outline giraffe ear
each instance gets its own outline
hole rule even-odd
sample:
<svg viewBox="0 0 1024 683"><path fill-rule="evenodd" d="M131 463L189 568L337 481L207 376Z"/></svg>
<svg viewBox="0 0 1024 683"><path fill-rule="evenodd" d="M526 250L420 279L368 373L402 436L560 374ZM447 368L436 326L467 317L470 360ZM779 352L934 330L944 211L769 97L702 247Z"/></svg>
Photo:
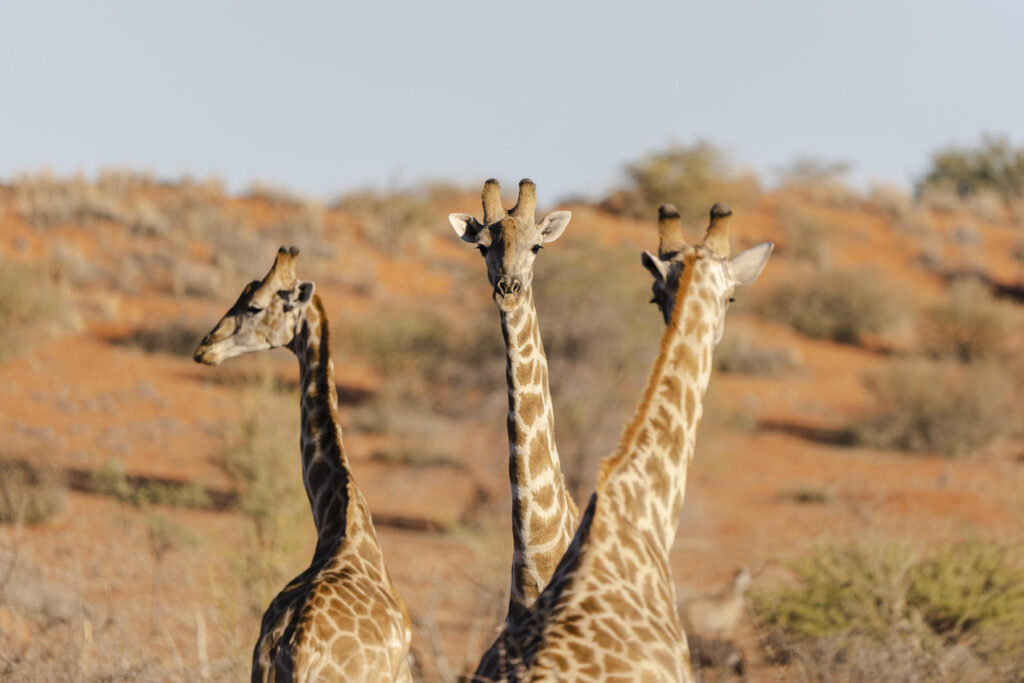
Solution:
<svg viewBox="0 0 1024 683"><path fill-rule="evenodd" d="M288 301L283 305L286 312L298 307L299 308L305 307L311 301L315 287L314 283L309 281L301 281L290 293L282 292L282 295L288 294Z"/></svg>
<svg viewBox="0 0 1024 683"><path fill-rule="evenodd" d="M642 264L652 275L658 281L663 282L667 279L668 273L668 264L646 250L642 254Z"/></svg>
<svg viewBox="0 0 1024 683"><path fill-rule="evenodd" d="M451 213L448 218L451 225L456 234L463 240L470 243L477 243L481 230L483 226L471 215L464 213Z"/></svg>
<svg viewBox="0 0 1024 683"><path fill-rule="evenodd" d="M537 227L540 231L542 236L542 241L546 243L556 240L563 232L567 226L571 218L571 211L555 211L545 217Z"/></svg>
<svg viewBox="0 0 1024 683"><path fill-rule="evenodd" d="M740 285L749 285L754 282L763 270L773 250L774 245L770 242L764 242L737 255L728 261L728 271L733 280Z"/></svg>

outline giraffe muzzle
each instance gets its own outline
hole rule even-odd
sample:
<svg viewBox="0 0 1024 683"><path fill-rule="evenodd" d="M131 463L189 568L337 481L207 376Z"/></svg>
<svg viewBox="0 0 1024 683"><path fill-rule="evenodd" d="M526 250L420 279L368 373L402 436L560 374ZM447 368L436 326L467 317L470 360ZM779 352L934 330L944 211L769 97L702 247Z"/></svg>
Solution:
<svg viewBox="0 0 1024 683"><path fill-rule="evenodd" d="M498 281L495 287L496 294L502 297L513 297L518 296L522 288L520 279L513 277L505 277Z"/></svg>
<svg viewBox="0 0 1024 683"><path fill-rule="evenodd" d="M522 286L520 279L513 277L503 277L496 284L494 290L494 298L500 309L508 311L516 307L519 303L521 298Z"/></svg>

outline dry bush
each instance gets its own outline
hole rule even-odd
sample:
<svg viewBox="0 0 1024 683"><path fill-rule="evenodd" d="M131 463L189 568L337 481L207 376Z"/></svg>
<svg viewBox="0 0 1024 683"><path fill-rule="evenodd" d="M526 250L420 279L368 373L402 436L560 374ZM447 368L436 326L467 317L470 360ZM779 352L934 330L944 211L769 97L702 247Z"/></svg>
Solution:
<svg viewBox="0 0 1024 683"><path fill-rule="evenodd" d="M875 411L853 427L858 441L875 447L958 456L975 452L999 438L1011 435L1020 427L1021 410L1015 379L1002 367L987 363L960 364L955 362L917 358L907 358L890 362L886 368L868 378L868 387L874 398Z"/></svg>
<svg viewBox="0 0 1024 683"><path fill-rule="evenodd" d="M714 357L715 367L722 372L736 374L769 376L774 375L791 374L799 371L802 366L800 354L796 349L789 347L766 346L755 339L748 333L731 333L727 331L723 340L715 350Z"/></svg>
<svg viewBox="0 0 1024 683"><path fill-rule="evenodd" d="M851 167L848 162L823 160L813 157L797 157L788 165L776 170L779 189L788 193L795 193L811 203L839 207L850 207L862 203L862 197L846 183L846 179Z"/></svg>
<svg viewBox="0 0 1024 683"><path fill-rule="evenodd" d="M779 218L785 235L785 241L783 251L784 255L798 261L803 261L818 266L826 266L830 261L829 235L836 230L836 226L815 218L800 210L784 207L780 212Z"/></svg>
<svg viewBox="0 0 1024 683"><path fill-rule="evenodd" d="M142 328L114 341L119 345L137 348L147 353L158 353L186 357L191 357L193 352L208 330L180 320L174 320L157 327Z"/></svg>
<svg viewBox="0 0 1024 683"><path fill-rule="evenodd" d="M354 215L359 222L362 237L378 248L401 253L411 247L414 251L424 247L430 235L439 234L445 224L444 215L434 205L435 195L431 187L405 191L399 190L388 191L364 190L344 195L335 201L332 208Z"/></svg>
<svg viewBox="0 0 1024 683"><path fill-rule="evenodd" d="M852 344L861 344L867 335L881 335L895 331L906 321L909 308L899 289L880 272L866 270L858 271L841 269L815 270L811 269L795 274L769 292L758 295L756 311L765 317L779 321L810 337L825 338Z"/></svg>
<svg viewBox="0 0 1024 683"><path fill-rule="evenodd" d="M33 334L55 330L67 322L69 312L66 299L61 288L54 284L48 273L42 268L6 261L0 258L0 361L17 355L25 348L24 339Z"/></svg>
<svg viewBox="0 0 1024 683"><path fill-rule="evenodd" d="M980 540L945 545L929 550L907 543L891 542L820 546L806 556L787 563L793 578L789 584L755 588L751 598L761 622L777 627L782 658L796 659L813 680L831 680L828 671L835 671L842 680L942 680L945 672L956 671L977 680L1008 679L1007 662L1020 662L1024 649L1024 558L1019 544Z"/></svg>
<svg viewBox="0 0 1024 683"><path fill-rule="evenodd" d="M722 201L741 206L753 204L760 194L759 182L752 173L736 171L723 150L706 141L698 141L690 145L674 145L663 151L651 154L627 165L625 170L629 181L628 186L613 193L601 203L601 209L648 220L662 203L675 203L685 220L693 222L706 221L709 208L716 202Z"/></svg>
<svg viewBox="0 0 1024 683"><path fill-rule="evenodd" d="M924 348L935 356L952 357L965 362L986 358L1001 358L1008 354L1008 343L1019 326L1017 314L1012 305L995 299L987 286L975 279L962 279L954 282L945 295L939 302L927 308L920 320L920 332Z"/></svg>
<svg viewBox="0 0 1024 683"><path fill-rule="evenodd" d="M35 464L25 461L0 460L0 524L37 524L45 521L62 511L66 504L67 484L63 471L58 468L44 464Z"/></svg>

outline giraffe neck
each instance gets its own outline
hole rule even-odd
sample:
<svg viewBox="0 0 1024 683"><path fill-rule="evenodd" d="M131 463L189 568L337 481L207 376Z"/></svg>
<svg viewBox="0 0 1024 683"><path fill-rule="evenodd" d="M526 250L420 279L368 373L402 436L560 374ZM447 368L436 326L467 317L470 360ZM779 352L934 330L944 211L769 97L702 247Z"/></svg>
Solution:
<svg viewBox="0 0 1024 683"><path fill-rule="evenodd" d="M298 331L288 347L297 355L300 366L301 443L303 480L311 508L318 536L318 550L332 548L342 541L364 532L374 535L374 544L361 544L380 555L366 502L355 484L344 447L337 411L337 394L329 345L329 326L320 298L315 296L298 324Z"/></svg>
<svg viewBox="0 0 1024 683"><path fill-rule="evenodd" d="M645 539L667 556L675 537L685 494L688 470L696 442L696 430L702 414L702 401L710 378L715 319L721 304L709 284L712 275L703 259L689 257L679 283L674 308L661 340L660 351L634 417L627 427L615 453L601 463L597 497L610 498L626 508L618 517L630 519Z"/></svg>
<svg viewBox="0 0 1024 683"><path fill-rule="evenodd" d="M532 291L529 287L524 293L525 301L514 311L501 313L501 325L506 348L506 373L509 409L507 419L509 447L509 473L512 492L514 550L509 614L531 605L549 581L575 530L578 511L565 486L554 438L554 419L548 382L548 367L542 344Z"/></svg>

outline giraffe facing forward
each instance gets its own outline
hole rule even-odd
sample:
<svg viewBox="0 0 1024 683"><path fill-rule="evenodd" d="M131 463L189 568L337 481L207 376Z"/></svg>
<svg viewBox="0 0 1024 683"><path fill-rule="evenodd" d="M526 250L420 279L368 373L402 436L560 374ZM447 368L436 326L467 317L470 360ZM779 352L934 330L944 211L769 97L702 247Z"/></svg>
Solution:
<svg viewBox="0 0 1024 683"><path fill-rule="evenodd" d="M489 179L482 190L483 223L465 213L453 213L448 218L457 235L476 246L486 260L488 280L500 312L501 327L506 349L506 374L509 408L507 417L514 545L509 611L510 617L529 607L546 586L577 528L578 510L564 483L554 436L554 417L548 382L548 366L542 343L532 289L534 259L542 247L560 237L571 217L570 211L556 211L535 223L536 187L528 178L520 181L518 201L508 214L502 205L498 181Z"/></svg>
<svg viewBox="0 0 1024 683"><path fill-rule="evenodd" d="M692 681L687 641L677 615L675 593L669 566L669 552L675 538L705 392L710 376L712 351L724 330L724 317L736 285L749 285L760 274L772 250L772 243L763 243L730 259L728 206L717 204L711 209L711 223L703 242L691 247L683 241L678 212L668 204L659 210L659 255L644 252L642 262L655 278L653 293L667 324L653 368L636 413L627 426L615 452L601 462L596 493L591 497L571 544L546 588L531 609L508 624L496 644L484 657L476 673L478 679L521 680L560 680L581 679L611 681L660 680Z"/></svg>
<svg viewBox="0 0 1024 683"><path fill-rule="evenodd" d="M312 563L276 596L264 614L253 656L253 681L339 679L367 681L412 680L407 658L412 634L406 607L393 588L367 505L352 476L337 415L337 395L330 352L327 317L312 282L299 281L294 271L298 248L281 248L266 278L248 283L236 302L195 350L194 360L213 366L242 353L285 347L298 357L300 368L301 457L303 478L318 537Z"/></svg>

